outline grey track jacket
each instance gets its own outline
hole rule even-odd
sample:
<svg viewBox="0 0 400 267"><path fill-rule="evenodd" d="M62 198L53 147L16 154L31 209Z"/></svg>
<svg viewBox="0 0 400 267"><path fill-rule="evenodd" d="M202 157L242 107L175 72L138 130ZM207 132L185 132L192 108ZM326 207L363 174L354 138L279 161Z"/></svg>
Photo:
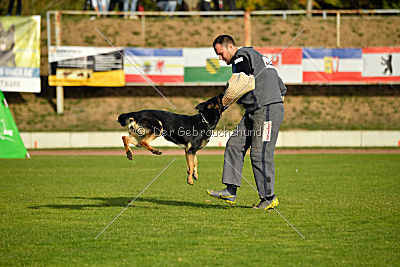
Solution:
<svg viewBox="0 0 400 267"><path fill-rule="evenodd" d="M238 102L238 103L243 105L248 113L258 109L263 106L270 104L283 102L282 97L286 95L287 89L282 80L278 75L277 71L267 58L251 47L241 47L231 59L233 73L245 72L248 75L254 75L255 79L255 89L241 97Z"/></svg>

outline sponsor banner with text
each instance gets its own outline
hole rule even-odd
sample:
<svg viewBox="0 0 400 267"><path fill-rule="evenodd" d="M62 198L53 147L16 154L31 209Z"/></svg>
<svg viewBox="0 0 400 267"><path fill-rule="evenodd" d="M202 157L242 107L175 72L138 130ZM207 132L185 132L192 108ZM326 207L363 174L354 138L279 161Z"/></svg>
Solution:
<svg viewBox="0 0 400 267"><path fill-rule="evenodd" d="M49 85L54 86L101 86L118 87L125 86L125 77L123 69L123 49L117 50L113 48L89 47L61 46L49 48L49 60L50 66Z"/></svg>

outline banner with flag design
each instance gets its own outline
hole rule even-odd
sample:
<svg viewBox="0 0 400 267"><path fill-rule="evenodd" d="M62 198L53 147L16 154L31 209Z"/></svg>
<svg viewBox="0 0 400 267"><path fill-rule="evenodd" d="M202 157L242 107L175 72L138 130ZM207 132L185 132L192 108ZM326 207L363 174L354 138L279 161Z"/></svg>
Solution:
<svg viewBox="0 0 400 267"><path fill-rule="evenodd" d="M362 49L325 49L303 48L303 59L302 63L303 67L303 82L310 83L357 82L361 81L362 67Z"/></svg>
<svg viewBox="0 0 400 267"><path fill-rule="evenodd" d="M171 48L165 49L139 48L126 48L124 51L127 60L124 63L125 79L126 83L133 83L148 84L147 78L152 83L156 84L171 83L184 83L184 62L182 49Z"/></svg>
<svg viewBox="0 0 400 267"><path fill-rule="evenodd" d="M269 61L273 64L279 75L285 83L302 83L303 78L302 75L302 48L287 48L282 51L282 48L270 48L256 47L255 49L260 53L267 57Z"/></svg>
<svg viewBox="0 0 400 267"><path fill-rule="evenodd" d="M226 83L232 75L232 70L231 66L226 65L225 61L220 61L213 48L184 48L183 51L184 63L185 67L184 72L184 79L185 83Z"/></svg>
<svg viewBox="0 0 400 267"><path fill-rule="evenodd" d="M369 82L400 82L400 47L377 47L373 48L366 48L362 49L362 59L363 63L362 76L362 81Z"/></svg>
<svg viewBox="0 0 400 267"><path fill-rule="evenodd" d="M213 48L175 48L165 49L143 48L122 48L118 52L113 48L67 47L49 47L50 74L49 79L49 85L61 85L116 86L133 85L143 84L148 85L149 81L154 84L201 85L224 85L232 75L232 68L223 61L219 60ZM400 47L388 47L336 49L296 48L274 48L258 47L254 48L271 60L283 81L288 84L320 84L343 83L400 83Z"/></svg>

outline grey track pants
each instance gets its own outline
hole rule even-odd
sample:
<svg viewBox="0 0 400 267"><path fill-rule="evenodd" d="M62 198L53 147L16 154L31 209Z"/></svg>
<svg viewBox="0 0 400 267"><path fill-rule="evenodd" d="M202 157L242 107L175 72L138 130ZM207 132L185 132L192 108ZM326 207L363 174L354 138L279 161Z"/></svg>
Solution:
<svg viewBox="0 0 400 267"><path fill-rule="evenodd" d="M275 103L263 107L253 112L245 114L239 123L233 134L229 139L226 145L225 154L222 183L227 184L232 184L237 186L241 186L241 175L243 167L244 157L249 147L251 147L250 156L255 180L260 197L269 197L274 195L275 172L274 157L274 151L279 131L284 115L284 108L283 103ZM271 121L271 129L269 142L263 135L266 121Z"/></svg>

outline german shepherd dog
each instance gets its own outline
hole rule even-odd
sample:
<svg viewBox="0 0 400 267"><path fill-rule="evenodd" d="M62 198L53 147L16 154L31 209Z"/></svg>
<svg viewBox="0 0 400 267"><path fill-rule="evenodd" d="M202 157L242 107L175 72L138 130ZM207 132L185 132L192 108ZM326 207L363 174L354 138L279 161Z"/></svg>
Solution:
<svg viewBox="0 0 400 267"><path fill-rule="evenodd" d="M132 144L138 147L143 147L157 155L161 155L162 152L150 146L149 142L163 135L165 139L178 145L185 150L187 165L187 183L193 186L193 179L197 180L198 176L197 167L198 163L196 153L208 143L212 133L221 117L223 110L222 100L223 93L199 104L195 107L199 113L191 116L187 115L177 114L170 112L158 110L145 110L122 114L118 116L118 121L123 127L128 126L129 136L123 136L122 138L128 160L132 160L132 151L129 145Z"/></svg>
<svg viewBox="0 0 400 267"><path fill-rule="evenodd" d="M14 43L15 26L13 25L7 30L9 31L5 31L2 24L0 22L0 66L15 67L16 67L15 56L13 50L15 41Z"/></svg>

